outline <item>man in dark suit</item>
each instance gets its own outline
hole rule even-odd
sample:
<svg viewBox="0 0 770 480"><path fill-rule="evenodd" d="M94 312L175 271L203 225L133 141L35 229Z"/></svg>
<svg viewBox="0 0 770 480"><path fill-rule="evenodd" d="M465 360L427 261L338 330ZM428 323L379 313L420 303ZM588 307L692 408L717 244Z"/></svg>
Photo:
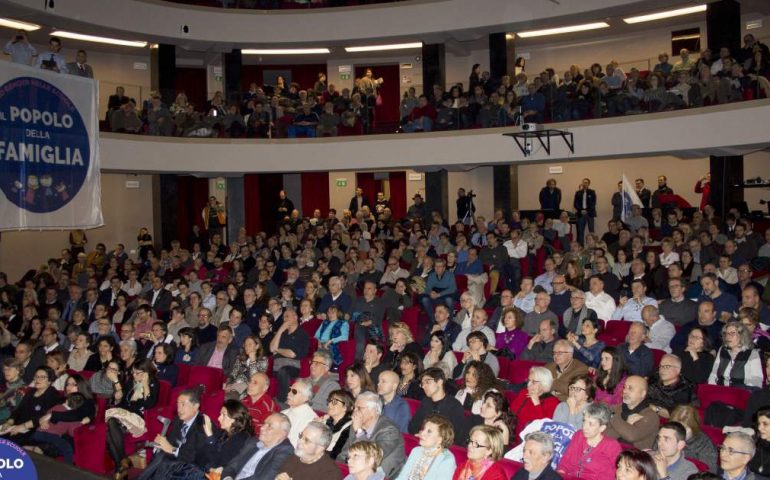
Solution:
<svg viewBox="0 0 770 480"><path fill-rule="evenodd" d="M220 477L224 480L239 478L245 480L258 480L275 478L279 472L279 468L294 451L294 449L288 439L288 434L291 428L291 424L288 418L283 413L275 413L267 417L260 430L259 438L250 440L233 460L230 464L224 467Z"/></svg>
<svg viewBox="0 0 770 480"><path fill-rule="evenodd" d="M81 49L77 51L76 58L76 62L67 63L67 72L70 74L82 77L89 78L94 78L93 71L92 67L86 63L87 61L87 55L85 51Z"/></svg>
<svg viewBox="0 0 770 480"><path fill-rule="evenodd" d="M577 240L583 244L585 240L585 231L587 225L589 232L594 232L594 220L597 215L596 210L596 200L597 202L596 192L590 188L591 181L587 178L584 178L578 190L575 194L574 199L573 206L577 213L578 218L577 220L578 236Z"/></svg>
<svg viewBox="0 0 770 480"><path fill-rule="evenodd" d="M350 199L349 209L354 217L358 211L364 206L370 207L370 203L367 197L363 196L363 190L361 187L357 187L355 191L355 196Z"/></svg>
<svg viewBox="0 0 770 480"><path fill-rule="evenodd" d="M193 464L203 469L207 458L206 451L210 448L204 426L207 421L210 425L211 420L200 412L200 392L196 389L188 389L181 392L177 400L177 416L171 423L166 436L158 434L154 439L158 452L138 480L165 479L180 463Z"/></svg>
<svg viewBox="0 0 770 480"><path fill-rule="evenodd" d="M166 317L171 305L172 297L171 293L163 287L163 283L161 278L156 276L152 281L152 288L145 296L151 308L155 311L162 317Z"/></svg>
<svg viewBox="0 0 770 480"><path fill-rule="evenodd" d="M233 342L233 332L229 325L225 323L219 326L217 334L217 340L203 345L197 350L194 360L195 365L217 368L221 368L226 376L230 374L238 354L238 349Z"/></svg>
<svg viewBox="0 0 770 480"><path fill-rule="evenodd" d="M396 478L406 460L404 449L404 440L397 426L388 418L382 415L383 404L381 398L374 392L362 392L356 400L353 414L350 434L342 450L336 460L337 462L346 463L348 458L349 449L352 444L360 440L367 440L375 443L383 449L383 458L381 467L388 478Z"/></svg>
<svg viewBox="0 0 770 480"><path fill-rule="evenodd" d="M551 435L543 432L532 432L526 436L523 451L523 468L518 470L511 480L561 480L562 477L555 472L551 466L551 462L554 451L554 442Z"/></svg>

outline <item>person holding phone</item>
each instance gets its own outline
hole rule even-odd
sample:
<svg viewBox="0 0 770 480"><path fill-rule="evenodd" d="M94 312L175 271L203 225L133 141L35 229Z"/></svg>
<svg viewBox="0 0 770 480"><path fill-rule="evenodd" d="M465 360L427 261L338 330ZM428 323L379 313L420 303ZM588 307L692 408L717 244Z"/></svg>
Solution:
<svg viewBox="0 0 770 480"><path fill-rule="evenodd" d="M50 37L49 42L49 52L38 56L37 59L36 67L41 69L50 70L57 73L67 73L68 71L65 57L60 52L62 47L61 40L57 37Z"/></svg>
<svg viewBox="0 0 770 480"><path fill-rule="evenodd" d="M29 43L26 31L22 30L18 30L11 39L6 44L3 49L3 53L11 56L11 62L27 65L31 65L33 58L38 56L37 50Z"/></svg>

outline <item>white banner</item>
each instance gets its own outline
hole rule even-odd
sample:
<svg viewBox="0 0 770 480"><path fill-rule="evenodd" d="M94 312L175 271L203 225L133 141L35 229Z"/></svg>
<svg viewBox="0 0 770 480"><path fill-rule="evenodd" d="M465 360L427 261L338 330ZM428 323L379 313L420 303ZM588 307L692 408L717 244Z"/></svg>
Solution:
<svg viewBox="0 0 770 480"><path fill-rule="evenodd" d="M33 68L2 61L0 72L0 189L2 193L0 204L0 230L95 228L102 225L100 172L97 110L98 84L90 79Z"/></svg>
<svg viewBox="0 0 770 480"><path fill-rule="evenodd" d="M638 195L630 182L624 174L622 176L622 204L621 221L626 222L632 215L632 208L634 205L642 207L642 203Z"/></svg>

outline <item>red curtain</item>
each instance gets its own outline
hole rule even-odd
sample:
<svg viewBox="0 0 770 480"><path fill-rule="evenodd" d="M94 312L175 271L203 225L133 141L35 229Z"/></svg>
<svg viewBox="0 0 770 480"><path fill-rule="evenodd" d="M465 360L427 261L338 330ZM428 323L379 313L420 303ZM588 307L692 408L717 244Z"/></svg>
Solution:
<svg viewBox="0 0 770 480"><path fill-rule="evenodd" d="M301 185L302 199L301 212L304 217L311 217L314 209L320 209L322 216L327 216L330 207L329 176L329 172L303 172L301 175Z"/></svg>
<svg viewBox="0 0 770 480"><path fill-rule="evenodd" d="M327 64L312 64L308 65L242 65L241 82L243 92L248 91L250 83L255 82L259 85L264 85L263 72L266 70L287 70L291 71L291 81L299 84L302 90L312 89L318 78L318 73L322 72L326 73L327 69Z"/></svg>
<svg viewBox="0 0 770 480"><path fill-rule="evenodd" d="M176 67L175 88L177 93L184 92L187 96L190 103L194 105L196 111L203 111L207 101L207 93L206 89L207 81L205 68L190 68Z"/></svg>
<svg viewBox="0 0 770 480"><path fill-rule="evenodd" d="M209 180L206 178L200 178L189 176L177 176L177 209L178 209L177 238L185 247L193 225L197 225L202 229L204 228L202 212L207 203L209 195Z"/></svg>
<svg viewBox="0 0 770 480"><path fill-rule="evenodd" d="M259 174L245 174L243 179L244 183L244 204L245 225L248 235L253 235L258 232L263 230L260 209L260 201Z"/></svg>
<svg viewBox="0 0 770 480"><path fill-rule="evenodd" d="M398 122L400 119L400 80L399 65L380 65L371 67L363 66L356 66L355 71L356 79L364 76L366 68L372 68L373 72L374 78L378 78L382 77L384 82L381 86L379 90L383 103L382 107L376 107L375 112L375 124L380 123Z"/></svg>
<svg viewBox="0 0 770 480"><path fill-rule="evenodd" d="M389 200L392 212L394 218L401 218L405 217L407 209L406 180L406 172L402 171L397 171L389 173L390 196Z"/></svg>
<svg viewBox="0 0 770 480"><path fill-rule="evenodd" d="M364 192L364 196L369 200L370 205L374 205L376 201L376 194L379 190L378 187L378 183L374 178L374 173L368 172L360 172L356 174L356 187L362 188Z"/></svg>

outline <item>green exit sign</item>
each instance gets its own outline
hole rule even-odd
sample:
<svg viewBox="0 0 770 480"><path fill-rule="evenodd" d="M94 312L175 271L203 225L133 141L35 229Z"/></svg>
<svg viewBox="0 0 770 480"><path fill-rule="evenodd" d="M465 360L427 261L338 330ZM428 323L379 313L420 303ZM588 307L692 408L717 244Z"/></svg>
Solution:
<svg viewBox="0 0 770 480"><path fill-rule="evenodd" d="M349 73L341 73L340 76L340 80L350 80L351 76L351 74Z"/></svg>
<svg viewBox="0 0 770 480"><path fill-rule="evenodd" d="M339 178L337 179L336 180L336 186L339 187L346 187L348 182L346 178Z"/></svg>

